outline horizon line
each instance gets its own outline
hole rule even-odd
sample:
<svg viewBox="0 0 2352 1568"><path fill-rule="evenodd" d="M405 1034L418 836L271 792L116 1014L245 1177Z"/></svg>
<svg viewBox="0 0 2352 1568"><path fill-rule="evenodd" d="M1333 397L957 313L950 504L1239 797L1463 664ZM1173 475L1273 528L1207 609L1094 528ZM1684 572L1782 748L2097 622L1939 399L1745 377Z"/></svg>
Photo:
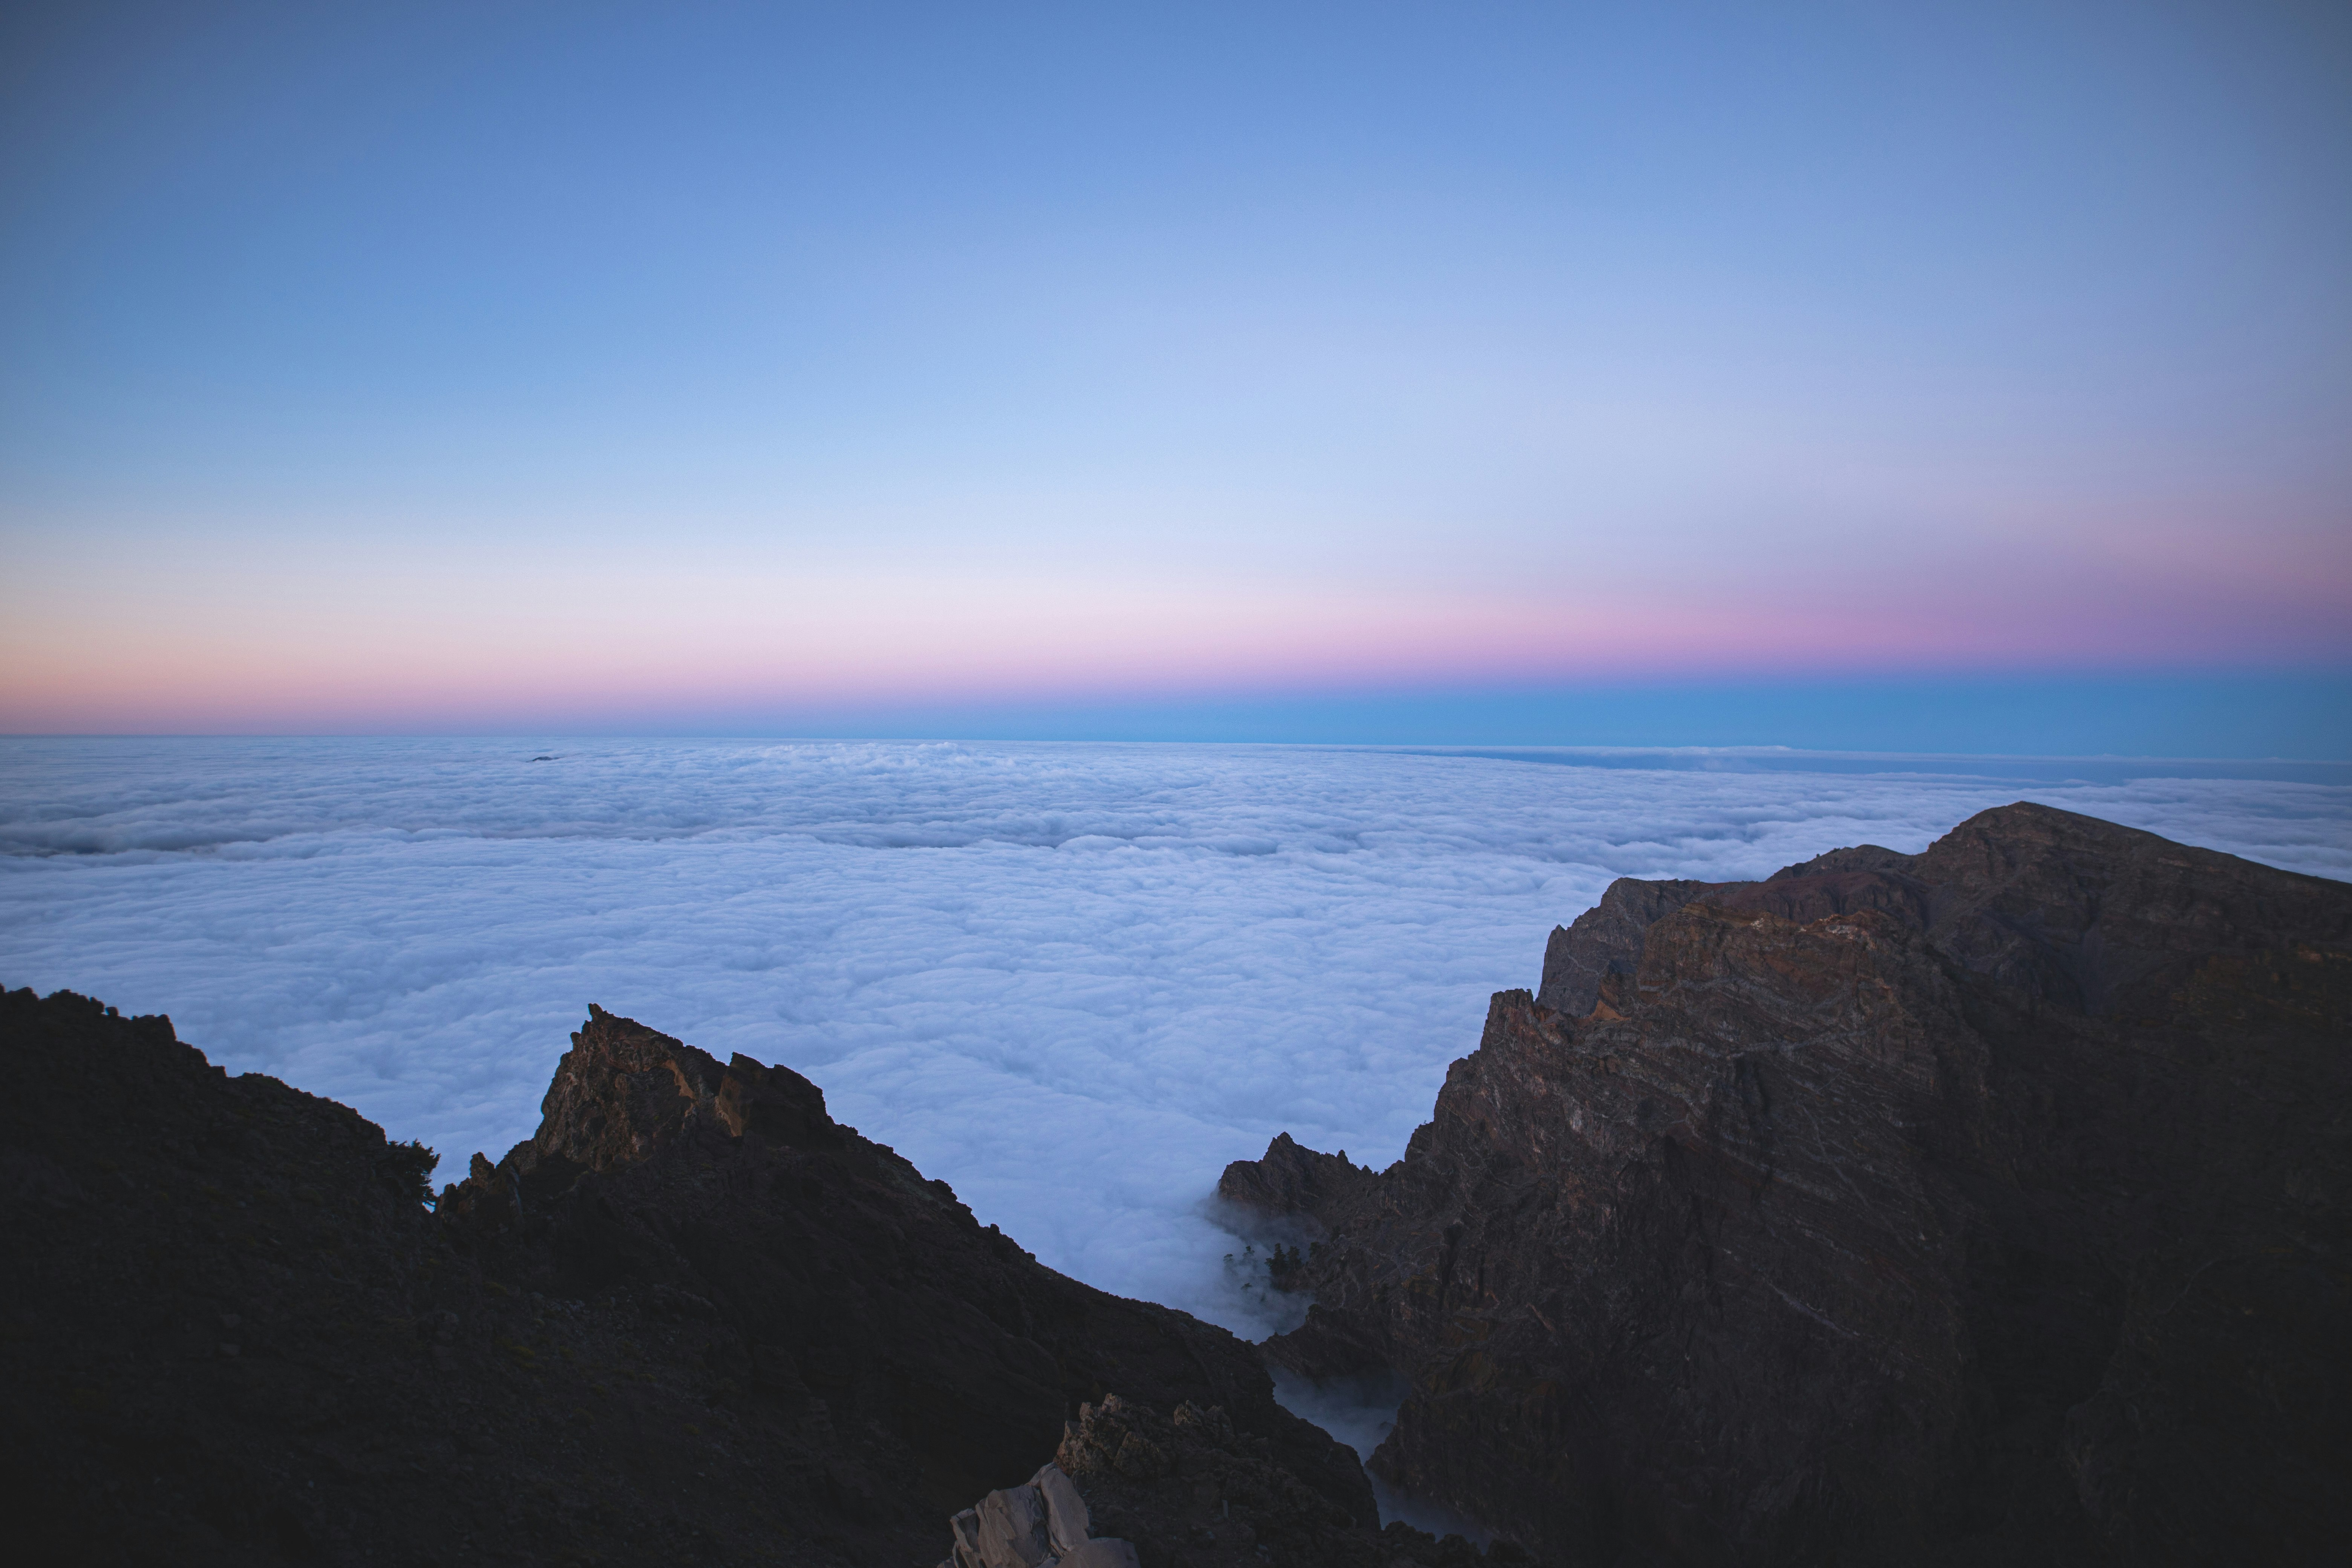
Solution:
<svg viewBox="0 0 2352 1568"><path fill-rule="evenodd" d="M1979 751L1814 747L1773 743L1588 744L1569 742L1358 741L1130 737L1013 737L942 733L920 735L730 731L0 731L0 743L28 741L133 742L732 742L737 743L1057 746L1188 746L1426 753L1504 759L1530 752L1611 756L1770 757L1864 761L2249 764L2352 767L2352 752L2339 756L2168 752Z"/></svg>

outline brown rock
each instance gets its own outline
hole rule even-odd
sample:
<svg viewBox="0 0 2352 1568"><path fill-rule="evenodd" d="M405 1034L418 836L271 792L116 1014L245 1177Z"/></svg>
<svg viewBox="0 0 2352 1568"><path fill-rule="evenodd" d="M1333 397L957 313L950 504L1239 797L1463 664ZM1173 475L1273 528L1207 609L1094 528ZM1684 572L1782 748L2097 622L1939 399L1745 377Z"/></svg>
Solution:
<svg viewBox="0 0 2352 1568"><path fill-rule="evenodd" d="M1607 889L1599 903L1578 917L1570 927L1554 929L1547 946L1538 998L1546 1007L1580 1016L1591 1011L1606 978L1633 972L1650 925L1718 885L1692 880L1646 881L1620 878Z"/></svg>
<svg viewBox="0 0 2352 1568"><path fill-rule="evenodd" d="M2336 1550L2352 1477L2352 1377L2337 1329L2352 1318L2352 890L2048 808L2021 805L1973 817L1917 857L1863 846L1748 885L1616 884L1598 909L1553 938L1543 994L1497 994L1478 1051L1457 1063L1404 1160L1316 1218L1332 1233L1302 1270L1318 1304L1269 1353L1312 1378L1392 1368L1412 1390L1373 1468L1570 1563L2315 1562Z"/></svg>
<svg viewBox="0 0 2352 1568"><path fill-rule="evenodd" d="M1328 1154L1306 1149L1285 1133L1278 1133L1257 1162L1232 1162L1222 1175L1217 1190L1220 1199L1259 1213L1302 1217L1321 1225L1325 1215L1338 1212L1360 1195L1375 1173L1349 1163L1345 1153Z"/></svg>

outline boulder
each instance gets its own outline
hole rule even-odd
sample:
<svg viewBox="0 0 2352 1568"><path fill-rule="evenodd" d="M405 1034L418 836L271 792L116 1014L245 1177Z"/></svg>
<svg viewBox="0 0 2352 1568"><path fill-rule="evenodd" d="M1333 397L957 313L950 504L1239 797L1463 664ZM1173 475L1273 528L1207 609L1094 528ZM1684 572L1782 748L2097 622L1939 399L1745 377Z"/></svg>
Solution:
<svg viewBox="0 0 2352 1568"><path fill-rule="evenodd" d="M1050 1550L1057 1556L1067 1556L1088 1540L1091 1527L1087 1506L1067 1476L1056 1466L1049 1463L1039 1470L1031 1481L1045 1506Z"/></svg>
<svg viewBox="0 0 2352 1568"><path fill-rule="evenodd" d="M991 1492L978 1506L977 1548L982 1568L1034 1568L1053 1554L1048 1544L1045 1507L1036 1487L1024 1486Z"/></svg>

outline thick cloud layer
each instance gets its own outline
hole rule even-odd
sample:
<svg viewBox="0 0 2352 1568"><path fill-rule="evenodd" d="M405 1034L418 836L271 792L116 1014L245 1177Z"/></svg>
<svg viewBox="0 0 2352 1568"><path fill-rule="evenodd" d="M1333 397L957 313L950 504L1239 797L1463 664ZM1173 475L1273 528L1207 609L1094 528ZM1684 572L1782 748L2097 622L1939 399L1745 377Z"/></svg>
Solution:
<svg viewBox="0 0 2352 1568"><path fill-rule="evenodd" d="M692 742L0 742L0 983L85 990L131 1011L162 1011L231 1070L264 1069L438 1147L446 1171L530 1133L547 1078L590 1000L707 1047L790 1064L823 1084L836 1116L896 1146L1055 1268L1257 1331L1267 1315L1217 1261L1235 1247L1202 1208L1220 1168L1280 1131L1381 1164L1398 1156L1454 1058L1474 1048L1489 993L1537 981L1545 937L1620 875L1743 878L1854 841L1915 850L1976 809L2031 797L2304 871L2352 877L2352 789L2309 783L2188 779L2035 784L1978 776L1675 771L1541 765L1505 758L1252 747Z"/></svg>

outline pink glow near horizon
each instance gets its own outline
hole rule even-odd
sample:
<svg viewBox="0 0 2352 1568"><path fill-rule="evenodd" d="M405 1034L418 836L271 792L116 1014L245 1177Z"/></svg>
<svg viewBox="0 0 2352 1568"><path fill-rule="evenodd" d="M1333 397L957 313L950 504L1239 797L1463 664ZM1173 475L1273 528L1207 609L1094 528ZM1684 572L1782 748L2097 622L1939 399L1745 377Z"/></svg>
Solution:
<svg viewBox="0 0 2352 1568"><path fill-rule="evenodd" d="M878 708L1942 672L2352 668L2352 110L2335 32L2285 14L1889 10L1860 27L1845 7L1414 10L1332 25L1309 10L940 14L924 26L789 7L479 14L433 1L381 16L348 6L313 26L235 7L152 27L57 7L1 115L15 131L0 190L0 731L320 730L607 724L638 713L876 711Z"/></svg>
<svg viewBox="0 0 2352 1568"><path fill-rule="evenodd" d="M2020 590L2000 605L1950 595L1840 603L1773 585L1754 603L1701 602L1656 594L1561 596L1307 593L1244 587L1150 592L1112 584L1001 597L917 584L896 595L883 585L761 616L756 592L715 607L649 584L572 608L441 625L419 637L414 609L218 616L197 604L157 619L110 621L100 605L20 605L1 642L0 730L15 732L234 731L594 723L634 712L844 710L925 703L1121 700L1716 678L1812 679L1951 671L2116 670L2345 663L2348 618L2325 591L2283 616L2274 597L2190 604L2186 591L2088 607Z"/></svg>

